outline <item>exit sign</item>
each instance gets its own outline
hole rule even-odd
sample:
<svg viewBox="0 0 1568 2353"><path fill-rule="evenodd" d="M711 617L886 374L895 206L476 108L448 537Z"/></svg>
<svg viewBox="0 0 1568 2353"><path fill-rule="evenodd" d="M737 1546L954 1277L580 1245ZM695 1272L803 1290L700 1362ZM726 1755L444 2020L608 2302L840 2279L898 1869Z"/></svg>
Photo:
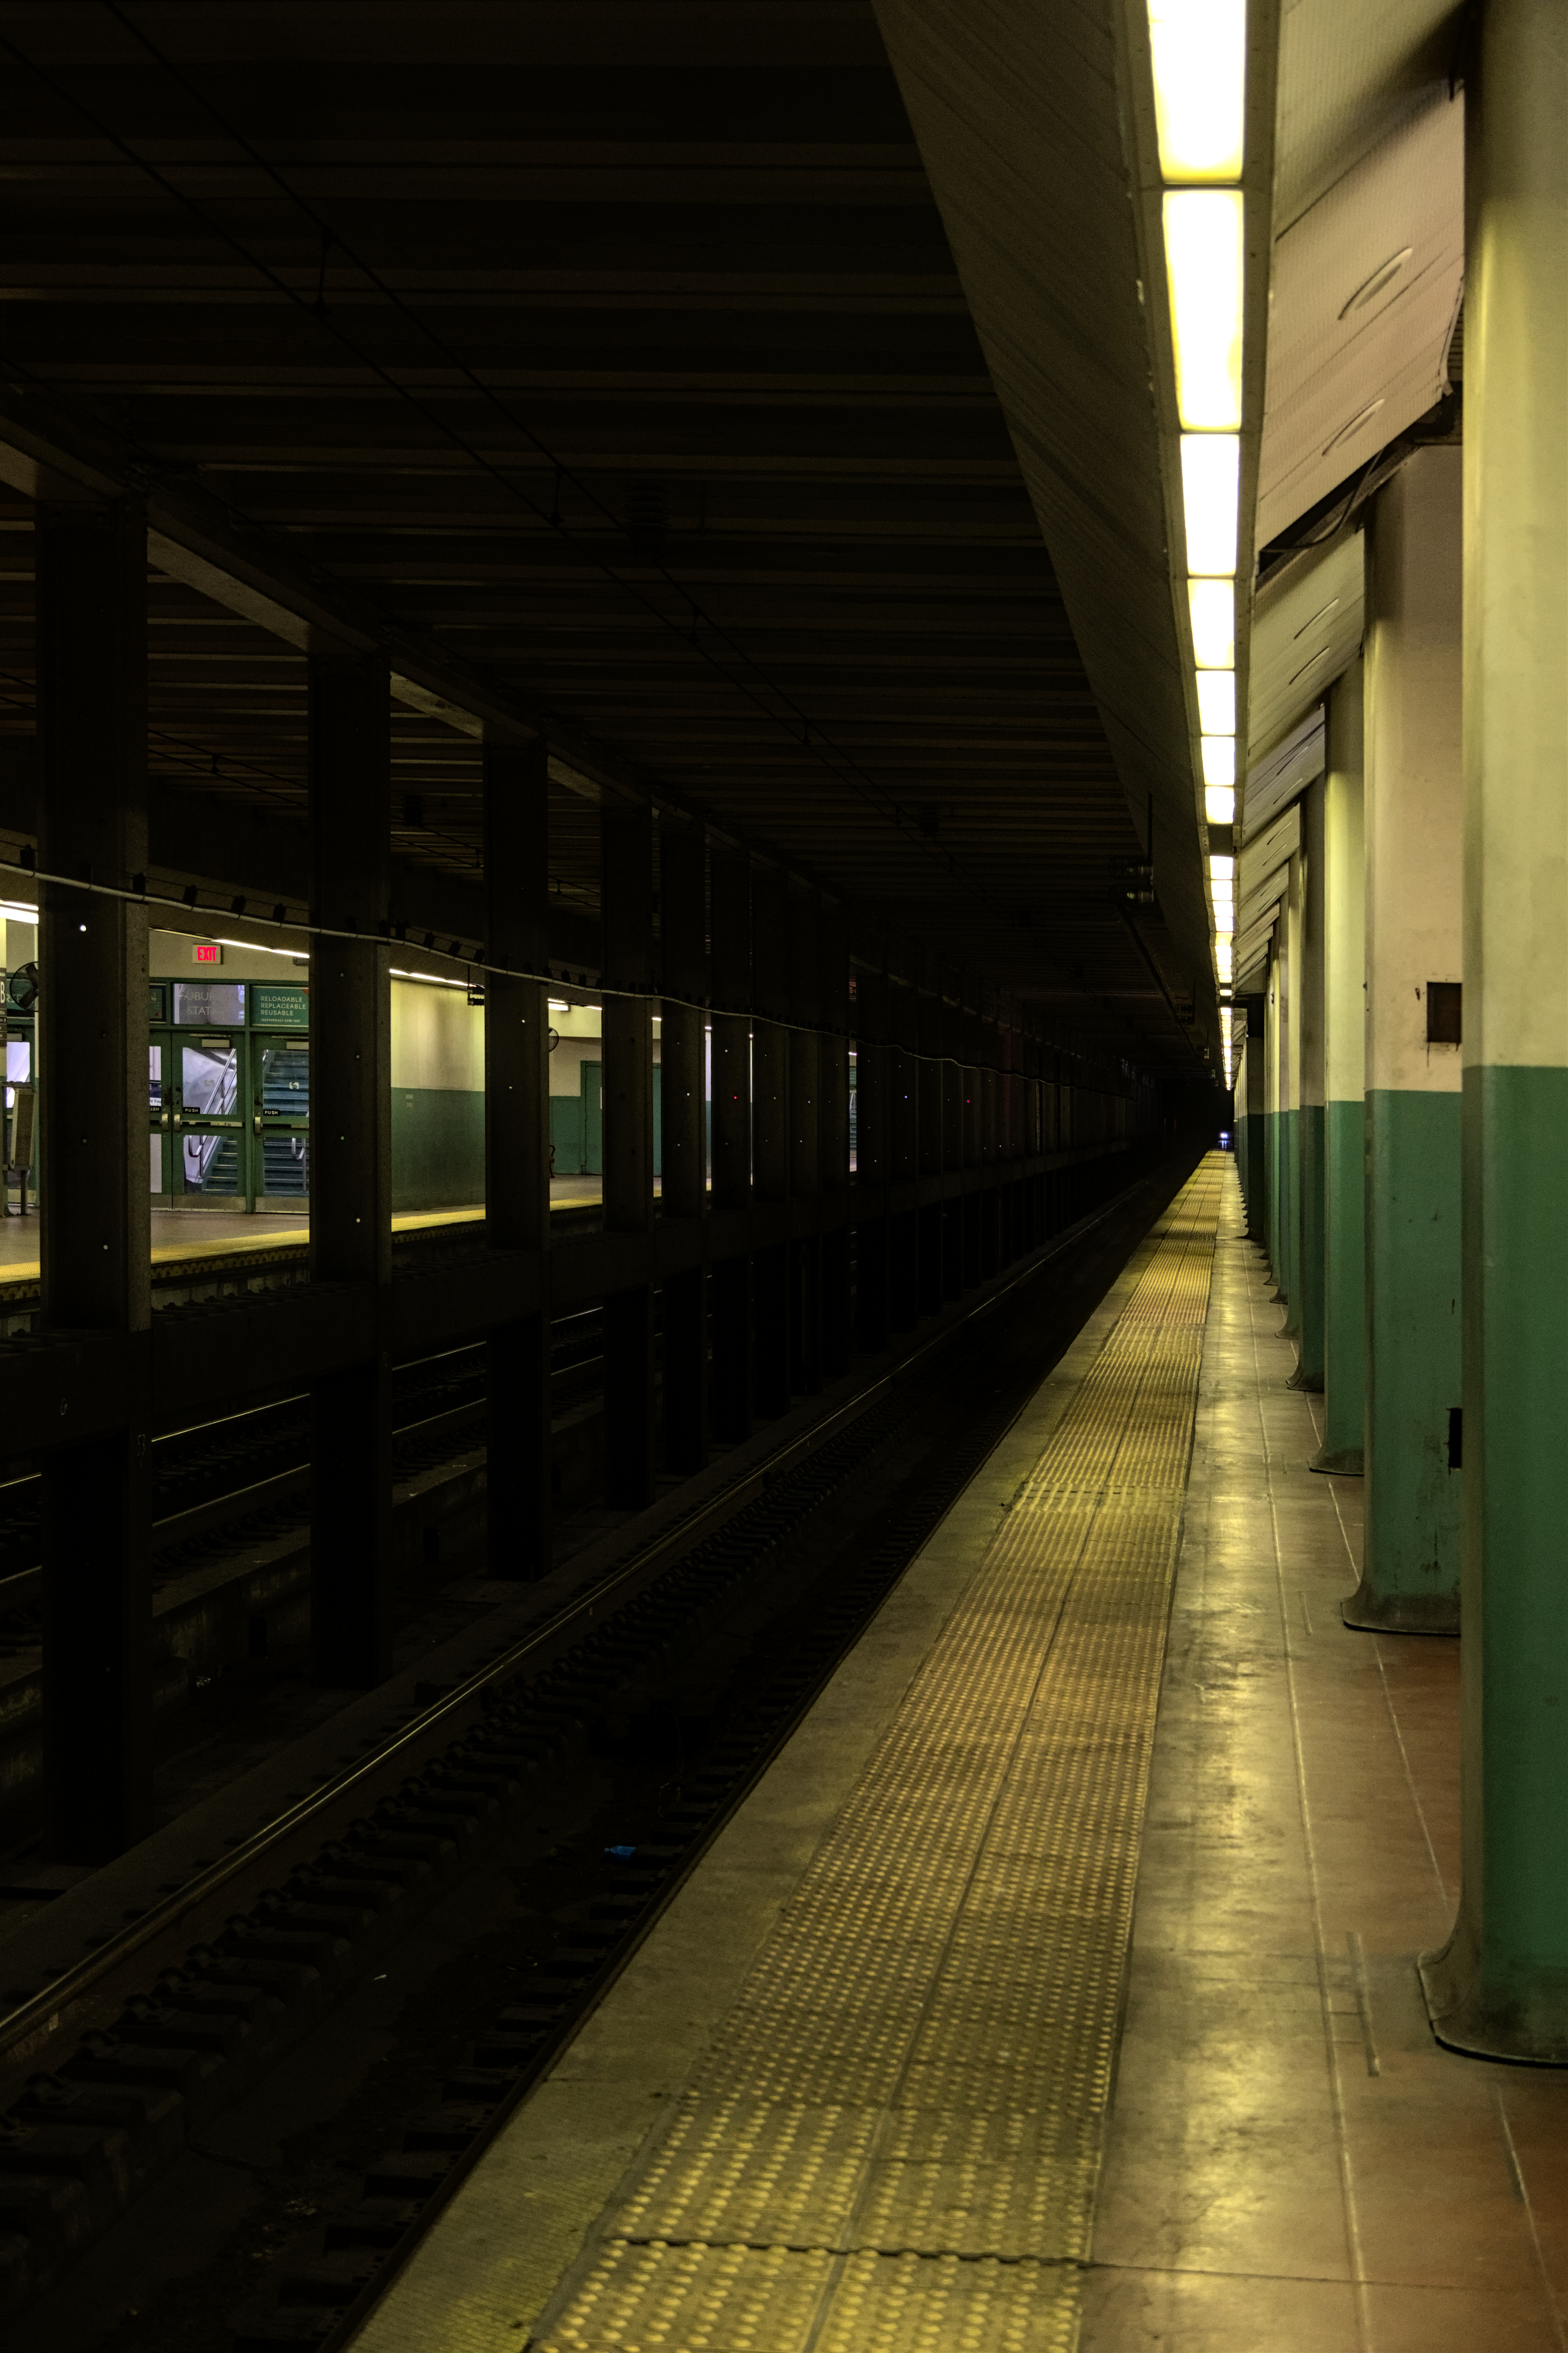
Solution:
<svg viewBox="0 0 1568 2353"><path fill-rule="evenodd" d="M221 965L223 959L223 951L221 945L212 943L195 943L192 948L192 962L198 966L211 966Z"/></svg>

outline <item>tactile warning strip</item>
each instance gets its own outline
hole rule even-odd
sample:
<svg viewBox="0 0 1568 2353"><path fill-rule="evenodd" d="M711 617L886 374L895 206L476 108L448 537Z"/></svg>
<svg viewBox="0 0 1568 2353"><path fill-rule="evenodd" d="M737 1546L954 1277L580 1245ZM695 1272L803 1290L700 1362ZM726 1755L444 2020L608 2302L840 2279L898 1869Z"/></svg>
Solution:
<svg viewBox="0 0 1568 2353"><path fill-rule="evenodd" d="M1172 1577L1192 1436L1223 1164L1207 1160L1166 1214L1142 1274L841 1813L817 1851L704 2061L531 2340L543 2353L1053 2353L1074 2343L1110 2094Z"/></svg>

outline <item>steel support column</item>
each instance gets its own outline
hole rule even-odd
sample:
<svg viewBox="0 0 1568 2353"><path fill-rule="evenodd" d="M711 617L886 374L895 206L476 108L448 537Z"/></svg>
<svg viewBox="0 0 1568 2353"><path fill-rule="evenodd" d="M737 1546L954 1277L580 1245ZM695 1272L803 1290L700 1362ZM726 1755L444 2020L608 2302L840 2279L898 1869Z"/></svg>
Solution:
<svg viewBox="0 0 1568 2353"><path fill-rule="evenodd" d="M791 1163L788 1032L778 1025L788 1018L790 965L789 908L786 877L779 871L757 874L752 892L752 967L755 1016L752 1030L752 1122L753 1198L760 1204L787 1204ZM783 1238L755 1249L753 1255L753 1398L757 1415L769 1419L786 1411L790 1399L790 1248Z"/></svg>
<svg viewBox="0 0 1568 2353"><path fill-rule="evenodd" d="M798 1394L817 1394L822 1387L820 1208L820 1037L819 902L815 893L794 895L789 905L789 1015L793 1026L788 1034L790 1162L790 1191L795 1228L790 1246L790 1359L792 1389ZM802 1209L812 1219L811 1230L798 1230Z"/></svg>
<svg viewBox="0 0 1568 2353"><path fill-rule="evenodd" d="M987 1016L981 1023L981 1164L986 1179L982 1199L980 1275L987 1281L1000 1270L998 1101L998 1071L999 1041L997 1023Z"/></svg>
<svg viewBox="0 0 1568 2353"><path fill-rule="evenodd" d="M848 1053L849 987L847 919L843 907L824 909L820 922L818 1007L823 1033L818 1041L818 1096L819 1186L824 1208L834 1222L826 1226L821 1243L822 1369L826 1379L848 1371L851 1355L852 1315L850 1288L849 1228L843 1220L849 1182Z"/></svg>
<svg viewBox="0 0 1568 2353"><path fill-rule="evenodd" d="M890 1168L892 1184L899 1188L913 1187L919 1175L919 1107L921 1075L917 1056L918 1029L917 997L911 987L894 985L889 988L890 1080ZM919 1321L919 1219L915 1208L900 1208L889 1218L889 1324L893 1334L912 1331Z"/></svg>
<svg viewBox="0 0 1568 2353"><path fill-rule="evenodd" d="M491 970L485 990L486 1245L491 1250L541 1253L541 1312L492 1330L487 1344L487 1527L489 1572L494 1577L536 1578L548 1570L552 1483L550 1357L547 1274L550 1221L548 985L539 980L510 977ZM526 745L486 742L482 758L487 944L489 964L543 973L547 967L548 850L547 746L542 739Z"/></svg>
<svg viewBox="0 0 1568 2353"><path fill-rule="evenodd" d="M862 967L856 977L857 1074L856 1093L856 1303L858 1345L864 1354L878 1354L886 1346L889 1334L889 1223L887 1203L889 1161L890 1091L889 1030L889 982L885 972Z"/></svg>
<svg viewBox="0 0 1568 2353"><path fill-rule="evenodd" d="M752 988L750 862L745 851L714 847L710 855L712 1042L711 1046L712 1152L712 1200L715 1213L749 1213L751 1206L751 1019ZM752 1432L752 1267L749 1254L716 1261L712 1272L711 1420L714 1439L737 1443Z"/></svg>
<svg viewBox="0 0 1568 2353"><path fill-rule="evenodd" d="M367 1686L382 1680L391 1666L391 1405L388 1342L391 1300L389 876L391 797L391 690L384 662L312 660L309 681L309 764L315 907L320 923L352 936L319 938L311 963L310 1268L312 1282L353 1285L372 1296L374 1349L369 1359L311 1384L311 1672L321 1683Z"/></svg>
<svg viewBox="0 0 1568 2353"><path fill-rule="evenodd" d="M982 1152L982 1092L979 1066L980 1026L978 1017L965 1008L962 1016L964 1068L962 1074L963 1095L962 1164L966 1173L979 1170ZM981 1280L983 1204L978 1189L965 1189L963 1200L963 1278L964 1288L973 1288Z"/></svg>
<svg viewBox="0 0 1568 2353"><path fill-rule="evenodd" d="M922 1204L919 1213L919 1297L921 1313L928 1316L940 1312L943 1295L942 1263L943 1205L939 1194L943 1172L943 1008L940 994L927 988L918 992L916 1018L921 1063L919 1098L919 1169L921 1179L935 1184L939 1197Z"/></svg>
<svg viewBox="0 0 1568 2353"><path fill-rule="evenodd" d="M602 1060L604 1097L603 1197L605 1234L637 1235L651 1240L653 1223L652 1036L653 819L650 807L606 804L602 813L603 1013ZM607 1293L603 1307L606 1495L613 1506L641 1509L653 1499L655 1473L656 1406L653 1288L648 1279Z"/></svg>
<svg viewBox="0 0 1568 2353"><path fill-rule="evenodd" d="M706 1017L702 1008L708 995L706 860L703 835L670 825L660 829L659 907L663 989L660 1049L661 1217L667 1233L680 1226L700 1235L708 1200L705 1103ZM665 1276L662 1299L663 1365L663 1461L668 1472L688 1473L701 1468L708 1459L708 1376L707 1274L700 1255L698 1263Z"/></svg>
<svg viewBox="0 0 1568 2353"><path fill-rule="evenodd" d="M43 1314L47 1328L140 1335L123 1426L81 1445L66 1441L43 1456L44 1748L47 1852L66 1862L106 1862L152 1829L150 1497L147 1366L151 1253L146 1062L147 917L139 905L44 881L39 890L41 1166L47 1171L40 1207ZM35 510L41 864L46 871L132 890L146 863L146 547L143 512L132 501L106 508L40 505Z"/></svg>
<svg viewBox="0 0 1568 2353"><path fill-rule="evenodd" d="M963 1205L962 1187L964 1112L964 1074L963 1067L963 1011L960 1003L943 1004L940 1027L942 1046L941 1082L942 1103L942 1165L944 1197L942 1208L942 1290L944 1300L959 1298L963 1286Z"/></svg>

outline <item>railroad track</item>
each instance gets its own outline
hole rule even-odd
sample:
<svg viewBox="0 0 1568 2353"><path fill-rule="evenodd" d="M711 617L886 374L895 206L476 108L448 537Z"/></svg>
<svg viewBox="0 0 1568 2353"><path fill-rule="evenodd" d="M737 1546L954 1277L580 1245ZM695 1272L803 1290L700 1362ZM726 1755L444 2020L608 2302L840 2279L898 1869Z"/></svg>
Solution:
<svg viewBox="0 0 1568 2353"><path fill-rule="evenodd" d="M277 2198L265 2291L243 2299L229 2337L235 2353L344 2345L441 2206L639 1942L922 1542L1070 1337L1185 1168L1132 1186L788 1444L760 1455L675 1525L628 1550L583 1591L379 1744L0 2020L0 2063L40 2070L1 2121L0 2310L18 2310L47 2289L179 2149L194 2144L379 1967L415 1923L454 1898L484 1858L549 1878L561 1866L539 1851L539 1812L596 1774L603 1799L574 1834L569 1900L546 1908L547 1927L486 2024L427 2057L395 2144L367 2157L323 2203ZM647 1771L646 1730L662 1713L694 1734L660 1779ZM226 1890L247 1894L274 1856L287 1865L279 1883L219 1922ZM127 2345L174 2343L169 2314ZM4 2273L6 2229L26 2252ZM167 1957L181 1932L202 1931L175 1959Z"/></svg>
<svg viewBox="0 0 1568 2353"><path fill-rule="evenodd" d="M267 1514L265 1535L304 1521L309 1512L309 1396L299 1392L155 1436L153 1441L153 1552L155 1578L189 1563L188 1546L199 1540L212 1559L215 1539L239 1540L258 1531L258 1514ZM394 1480L405 1480L449 1459L483 1437L485 1412L485 1349L477 1343L397 1367L393 1375ZM37 1641L41 1580L37 1567L42 1480L29 1468L0 1482L0 1648ZM601 1318L597 1308L562 1316L552 1324L552 1396L556 1415L596 1397L601 1386ZM279 1522L279 1511L296 1507Z"/></svg>

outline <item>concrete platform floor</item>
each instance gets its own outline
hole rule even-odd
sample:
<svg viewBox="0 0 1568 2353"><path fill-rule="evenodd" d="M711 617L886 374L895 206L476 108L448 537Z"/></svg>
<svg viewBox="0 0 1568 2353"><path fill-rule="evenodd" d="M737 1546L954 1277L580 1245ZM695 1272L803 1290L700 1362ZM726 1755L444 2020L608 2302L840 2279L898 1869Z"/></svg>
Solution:
<svg viewBox="0 0 1568 2353"><path fill-rule="evenodd" d="M1141 1867L1124 2035L1083 2298L1079 2353L1531 2353L1568 2347L1568 2073L1493 2066L1444 2052L1429 2032L1414 1960L1449 1928L1458 1873L1457 1642L1349 1633L1337 1609L1358 1578L1362 1484L1310 1474L1320 1402L1286 1388L1294 1361L1228 1170ZM563 2060L516 2118L355 2339L356 2353L529 2344L535 2317L659 2115L700 2060L944 1620L969 1565L990 1540L1097 1332L1092 1325L939 1531L812 1713ZM731 2353L724 2330L679 2341ZM1125 1278L1095 1320L1101 1333L1125 1297ZM993 2353L984 2327L964 2345Z"/></svg>
<svg viewBox="0 0 1568 2353"><path fill-rule="evenodd" d="M1128 2009L1079 2346L1092 2353L1535 2353L1568 2344L1568 2073L1494 2065L1444 2052L1430 2035L1415 1957L1447 1937L1459 1878L1458 1641L1348 1632L1338 1609L1359 1578L1363 1482L1311 1475L1321 1402L1285 1388L1295 1357L1237 1211L1221 1225L1195 1441L1142 1862Z"/></svg>
<svg viewBox="0 0 1568 2353"><path fill-rule="evenodd" d="M177 1210L155 1209L151 1214L153 1263L225 1254L267 1247L294 1247L309 1240L309 1219L276 1212L247 1213L209 1209ZM0 1280L36 1280L39 1271L40 1222L36 1208L26 1219L14 1215L0 1219ZM602 1180L597 1176L569 1176L551 1180L552 1209L595 1205L602 1197ZM394 1233L482 1219L483 1208L460 1208L395 1214L392 1222Z"/></svg>

